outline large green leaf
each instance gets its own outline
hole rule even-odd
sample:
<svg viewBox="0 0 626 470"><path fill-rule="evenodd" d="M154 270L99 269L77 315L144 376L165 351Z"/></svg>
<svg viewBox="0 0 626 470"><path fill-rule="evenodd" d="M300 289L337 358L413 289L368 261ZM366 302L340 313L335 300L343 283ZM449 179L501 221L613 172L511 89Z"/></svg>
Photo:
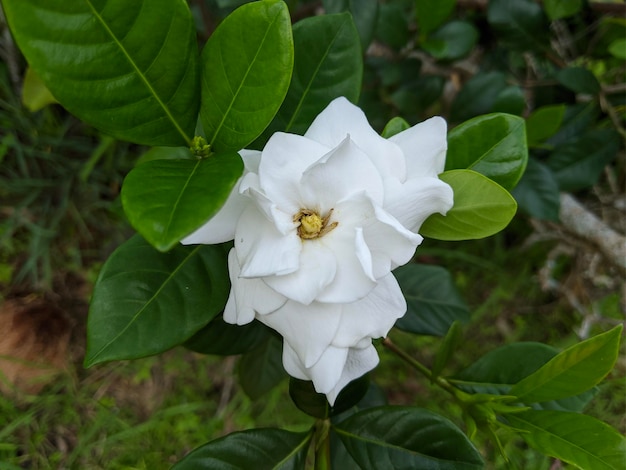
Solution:
<svg viewBox="0 0 626 470"><path fill-rule="evenodd" d="M130 223L144 238L161 251L168 251L181 240L210 219L223 205L243 170L243 162L236 152L218 154L202 159L194 159L152 160L137 166L128 174L123 184L121 195L124 210Z"/></svg>
<svg viewBox="0 0 626 470"><path fill-rule="evenodd" d="M282 339L272 335L257 347L249 351L243 355L239 363L239 377L240 383L243 389L248 396L254 399L258 398L279 384L287 375L282 364Z"/></svg>
<svg viewBox="0 0 626 470"><path fill-rule="evenodd" d="M256 320L245 325L238 325L226 323L220 315L186 341L184 346L192 350L203 354L228 355L244 354L260 346L266 342L272 334L272 330Z"/></svg>
<svg viewBox="0 0 626 470"><path fill-rule="evenodd" d="M446 157L446 170L459 169L470 169L478 172L488 177L506 189L512 189L517 183L525 170L528 159L524 118L502 113L495 113L474 118L454 128L448 135L448 149Z"/></svg>
<svg viewBox="0 0 626 470"><path fill-rule="evenodd" d="M577 344L560 353L536 371L516 384L510 389L509 394L517 397L521 401L525 403L541 402L573 396L590 389L602 380L612 369L617 359L622 327L621 325L601 334Z"/></svg>
<svg viewBox="0 0 626 470"><path fill-rule="evenodd" d="M366 409L338 424L334 428L353 459L364 469L379 468L435 470L467 470L482 469L484 464L480 455L469 440L454 424L443 417L424 409L405 407L383 407Z"/></svg>
<svg viewBox="0 0 626 470"><path fill-rule="evenodd" d="M531 145L541 142L555 134L560 127L563 121L565 110L565 104L558 105L545 106L536 110L527 118L526 125L526 129L528 144Z"/></svg>
<svg viewBox="0 0 626 470"><path fill-rule="evenodd" d="M553 172L561 190L572 191L586 188L595 184L603 171L605 166L615 159L620 146L620 138L618 133L611 129L601 129L590 131L557 147L546 162Z"/></svg>
<svg viewBox="0 0 626 470"><path fill-rule="evenodd" d="M394 270L394 274L398 281L407 302L407 313L397 321L395 326L410 333L444 336L454 321L468 322L470 313L469 309L455 285L451 275L446 269L439 266L415 264L408 264Z"/></svg>
<svg viewBox="0 0 626 470"><path fill-rule="evenodd" d="M521 435L530 446L543 453L574 465L584 470L623 470L626 462L626 440L612 427L590 416L577 413L557 411L541 411L529 410L524 412L506 415L511 426L522 431Z"/></svg>
<svg viewBox="0 0 626 470"><path fill-rule="evenodd" d="M352 16L358 32L362 51L365 52L373 38L377 22L379 4L378 0L323 0L324 7L327 14L332 14L344 12L349 12Z"/></svg>
<svg viewBox="0 0 626 470"><path fill-rule="evenodd" d="M273 122L263 135L261 145L276 131L282 131L303 134L320 112L335 98L342 96L355 103L358 101L362 81L363 65L358 34L349 13L308 17L293 26L294 50L294 68L290 86L284 101Z"/></svg>
<svg viewBox="0 0 626 470"><path fill-rule="evenodd" d="M283 101L290 82L293 65L293 42L291 25L287 4L278 0L264 0L244 5L236 10L223 21L209 39L202 53L202 96L201 119L208 141L215 150L240 150L256 139L272 120Z"/></svg>
<svg viewBox="0 0 626 470"><path fill-rule="evenodd" d="M445 216L438 214L431 215L420 228L419 232L426 237L443 240L458 240L477 239L487 237L500 231L506 227L515 214L517 205L510 193L493 181L485 176L472 170L452 170L440 174L439 178L449 184L454 192L454 205Z"/></svg>
<svg viewBox="0 0 626 470"><path fill-rule="evenodd" d="M556 75L556 79L569 89L577 93L592 94L598 94L601 88L600 84L594 74L590 71L582 67L569 67L560 70Z"/></svg>
<svg viewBox="0 0 626 470"><path fill-rule="evenodd" d="M450 381L466 392L480 394L508 395L512 386L533 373L559 353L556 349L542 343L530 342L520 342L503 346L489 352L468 367L459 372ZM563 398L559 400L532 404L533 408L540 409L549 409L581 412L598 390L594 389L572 397Z"/></svg>
<svg viewBox="0 0 626 470"><path fill-rule="evenodd" d="M521 209L531 216L539 219L557 221L559 220L560 202L560 193L558 184L551 170L545 165L534 158L530 158L526 169L518 185L513 189L512 193Z"/></svg>
<svg viewBox="0 0 626 470"><path fill-rule="evenodd" d="M226 470L245 469L300 470L304 468L306 456L312 435L312 432L296 433L280 429L265 428L267 429L255 429L233 433L197 448L190 453L172 467L172 470Z"/></svg>
<svg viewBox="0 0 626 470"><path fill-rule="evenodd" d="M530 50L540 50L547 49L549 44L548 25L540 5L531 0L490 0L488 4L487 17L488 21L497 35L498 39L502 40L507 47L523 51Z"/></svg>
<svg viewBox="0 0 626 470"><path fill-rule="evenodd" d="M28 61L46 84L56 99L71 112L84 121L117 138L147 145L184 145L190 141L196 125L199 96L197 49L194 24L186 2L167 0L134 1L120 0L3 0L2 4L14 37Z"/></svg>
<svg viewBox="0 0 626 470"><path fill-rule="evenodd" d="M159 353L183 342L205 325L224 308L229 290L227 252L222 245L203 245L192 247L179 246L167 253L156 252L141 236L136 235L116 249L104 265L95 286L88 317L85 365L89 366L105 361L136 358Z"/></svg>

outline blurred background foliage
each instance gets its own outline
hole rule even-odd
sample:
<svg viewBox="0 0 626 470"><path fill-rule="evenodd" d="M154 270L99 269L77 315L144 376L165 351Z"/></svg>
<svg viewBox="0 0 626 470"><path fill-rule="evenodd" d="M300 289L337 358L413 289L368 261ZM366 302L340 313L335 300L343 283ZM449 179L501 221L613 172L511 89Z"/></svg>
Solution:
<svg viewBox="0 0 626 470"><path fill-rule="evenodd" d="M432 115L443 115L451 127L480 114L505 112L525 117L531 157L526 172L514 193L521 210L507 230L487 240L441 244L427 239L417 253L418 261L447 267L473 314L463 333L463 346L451 365L459 370L492 349L511 341L542 341L561 349L624 320L626 309L624 238L626 231L626 160L624 146L626 119L626 7L622 1L536 0L343 0L289 1L293 22L323 12L351 11L361 39L366 64L360 105L379 132L392 117L401 116L412 125ZM275 374L271 384L237 383L237 371L260 367L249 355L244 361L197 356L181 347L159 357L82 369L84 326L91 285L103 261L131 232L121 209L119 194L122 179L148 149L115 140L80 122L58 106L27 67L2 20L0 32L0 300L23 299L61 308L68 315L71 334L67 369L37 395L20 392L0 396L0 468L166 468L198 444L235 430L270 425L302 430L310 421L289 402L284 374ZM390 404L414 404L434 408L460 421L460 411L381 349L381 365L374 373ZM626 433L626 362L623 353L612 375L603 384L587 411ZM219 23L242 0L189 0L201 46ZM512 468L567 468L562 464L537 456L516 439L505 440ZM439 339L392 332L393 340L428 364L433 362ZM507 467L487 441L482 449L490 468ZM276 367L276 356L269 347L255 356Z"/></svg>

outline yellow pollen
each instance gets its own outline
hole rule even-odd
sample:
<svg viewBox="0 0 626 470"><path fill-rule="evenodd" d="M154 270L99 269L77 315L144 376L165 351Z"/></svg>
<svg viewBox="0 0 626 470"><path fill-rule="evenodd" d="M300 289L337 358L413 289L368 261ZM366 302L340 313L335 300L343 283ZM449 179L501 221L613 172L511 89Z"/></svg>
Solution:
<svg viewBox="0 0 626 470"><path fill-rule="evenodd" d="M333 210L330 210L326 217L322 218L317 212L307 209L301 209L293 218L294 222L300 222L298 229L298 235L305 240L318 238L324 235L333 229L338 225L338 222L328 223Z"/></svg>

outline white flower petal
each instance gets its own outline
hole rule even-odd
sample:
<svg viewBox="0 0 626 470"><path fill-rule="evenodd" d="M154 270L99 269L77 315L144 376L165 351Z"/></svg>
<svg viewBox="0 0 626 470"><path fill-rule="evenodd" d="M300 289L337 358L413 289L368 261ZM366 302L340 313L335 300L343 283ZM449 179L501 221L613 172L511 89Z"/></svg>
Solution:
<svg viewBox="0 0 626 470"><path fill-rule="evenodd" d="M339 145L320 160L312 165L304 172L301 183L302 187L301 192L305 204L310 208L318 208L324 214L334 207L336 202L345 199L355 193L365 191L376 203L383 204L383 182L379 172L367 156L353 142L350 137L346 137Z"/></svg>
<svg viewBox="0 0 626 470"><path fill-rule="evenodd" d="M302 242L302 250L300 254L300 265L298 270L289 274L278 276L269 276L264 278L266 284L278 292L295 301L307 305L317 298L321 291L333 281L336 273L337 263L334 254L317 240L307 240Z"/></svg>
<svg viewBox="0 0 626 470"><path fill-rule="evenodd" d="M260 187L268 198L274 202L282 210L288 213L295 214L303 208L300 194L302 173L312 164L329 152L329 148L311 140L301 136L283 133L275 133L264 147L259 168L259 179Z"/></svg>
<svg viewBox="0 0 626 470"><path fill-rule="evenodd" d="M442 118L437 116L431 118L393 136L388 140L400 146L406 158L407 178L411 178L425 176L429 176L433 177L443 172L445 165L445 159L447 147L447 126L446 121Z"/></svg>
<svg viewBox="0 0 626 470"><path fill-rule="evenodd" d="M324 352L318 361L312 367L308 368L307 372L313 382L315 389L318 393L328 394L334 390L341 379L344 371L349 352L348 348L337 348L330 345Z"/></svg>
<svg viewBox="0 0 626 470"><path fill-rule="evenodd" d="M341 305L341 321L332 344L337 347L357 347L365 339L385 337L394 324L396 320L405 314L407 308L404 296L393 274L389 274L381 279L369 295L353 303Z"/></svg>
<svg viewBox="0 0 626 470"><path fill-rule="evenodd" d="M406 162L401 150L395 143L381 137L369 124L365 115L361 109L351 103L343 96L332 101L325 110L317 116L305 134L306 137L331 148L336 147L349 135L362 151L367 154L378 169L383 178L392 176L404 182L406 175Z"/></svg>
<svg viewBox="0 0 626 470"><path fill-rule="evenodd" d="M417 232L425 220L434 213L446 214L453 204L453 192L451 187L446 183L436 178L430 177L412 178L402 185L397 180L389 179L385 181L386 190L384 207L387 212L395 217L401 223L413 232Z"/></svg>
<svg viewBox="0 0 626 470"><path fill-rule="evenodd" d="M298 379L302 380L306 380L310 381L311 379L307 373L306 369L296 353L289 345L286 341L283 341L283 350L282 361L286 372L291 376Z"/></svg>
<svg viewBox="0 0 626 470"><path fill-rule="evenodd" d="M286 235L281 234L271 222L254 206L248 206L240 217L235 234L235 248L241 269L240 276L247 278L286 274L293 272L298 268L301 248L301 240L295 231Z"/></svg>
<svg viewBox="0 0 626 470"><path fill-rule="evenodd" d="M336 336L338 326L341 318L339 305L327 305L316 302L306 306L293 301L287 301L283 306L271 313L257 317L262 322L282 335L285 340L294 350L305 368L310 367L317 362Z"/></svg>
<svg viewBox="0 0 626 470"><path fill-rule="evenodd" d="M350 349L340 378L333 389L326 393L330 405L333 406L341 390L349 383L375 368L379 361L377 352L373 345L370 343L369 347L361 349L352 348Z"/></svg>
<svg viewBox="0 0 626 470"><path fill-rule="evenodd" d="M229 268L229 274L231 282L231 289L228 301L225 308L223 316L224 320L228 323L242 325L249 323L254 319L255 314L264 315L269 313L279 308L285 304L287 299L270 288L260 279L247 279L239 277L240 273L240 269L234 249L231 249L228 256Z"/></svg>

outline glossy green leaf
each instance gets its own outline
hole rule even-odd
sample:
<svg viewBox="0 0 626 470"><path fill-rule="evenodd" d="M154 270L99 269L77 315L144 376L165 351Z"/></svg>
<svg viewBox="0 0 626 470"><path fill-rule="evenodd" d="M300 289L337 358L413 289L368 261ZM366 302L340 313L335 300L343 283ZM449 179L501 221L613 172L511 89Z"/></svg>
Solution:
<svg viewBox="0 0 626 470"><path fill-rule="evenodd" d="M395 326L402 330L417 334L445 336L452 324L457 320L464 323L469 321L469 309L455 285L450 272L440 266L416 264L408 264L394 270L394 274L398 281L407 302L407 313L397 321Z"/></svg>
<svg viewBox="0 0 626 470"><path fill-rule="evenodd" d="M352 16L359 35L362 52L366 51L374 36L377 21L379 4L378 0L323 0L324 7L327 14L332 14L345 12L349 12Z"/></svg>
<svg viewBox="0 0 626 470"><path fill-rule="evenodd" d="M440 174L439 178L449 184L454 192L454 205L445 216L438 214L431 215L420 228L419 233L428 238L443 240L463 240L484 238L503 230L509 223L516 212L517 205L510 193L493 181L485 176L472 170L451 170Z"/></svg>
<svg viewBox="0 0 626 470"><path fill-rule="evenodd" d="M506 78L502 72L495 72L478 73L465 83L463 87L454 100L450 112L451 120L457 122L464 121L473 117L491 112L500 93L507 87Z"/></svg>
<svg viewBox="0 0 626 470"><path fill-rule="evenodd" d="M235 325L224 322L222 315L214 319L185 342L184 346L193 351L204 354L227 355L234 355L246 353L260 346L266 342L272 334L272 330L256 320L245 325Z"/></svg>
<svg viewBox="0 0 626 470"><path fill-rule="evenodd" d="M221 208L228 197L232 188L243 171L243 162L236 152L216 154L204 159L152 160L136 167L127 175L122 188L121 197L124 210L130 223L144 238L161 251L167 251L188 235L207 221Z"/></svg>
<svg viewBox="0 0 626 470"><path fill-rule="evenodd" d="M191 140L196 125L199 96L196 37L192 17L186 3L181 1L157 0L129 2L125 0L87 0L79 2L62 0L3 0L3 7L14 37L28 61L61 104L82 120L119 139L150 145L185 145Z"/></svg>
<svg viewBox="0 0 626 470"><path fill-rule="evenodd" d="M560 70L556 75L556 79L569 89L577 93L590 94L597 94L600 90L600 85L597 79L592 72L582 67L570 67Z"/></svg>
<svg viewBox="0 0 626 470"><path fill-rule="evenodd" d="M247 469L300 470L304 468L310 441L312 436L312 432L296 433L280 429L265 428L267 429L255 429L233 433L197 448L190 453L172 467L172 470L224 470Z"/></svg>
<svg viewBox="0 0 626 470"><path fill-rule="evenodd" d="M440 346L437 351L431 371L431 382L434 383L437 377L439 377L458 347L462 337L462 324L457 320L455 320L449 329Z"/></svg>
<svg viewBox="0 0 626 470"><path fill-rule="evenodd" d="M349 13L308 17L293 26L294 50L294 69L288 92L278 113L269 127L264 133L258 147L264 144L275 131L282 131L303 135L317 115L335 98L343 96L356 104L360 93L363 69L363 65L358 34Z"/></svg>
<svg viewBox="0 0 626 470"><path fill-rule="evenodd" d="M544 7L549 18L554 21L555 20L572 16L579 12L582 8L582 0L544 0Z"/></svg>
<svg viewBox="0 0 626 470"><path fill-rule="evenodd" d="M149 161L156 160L164 160L195 159L194 155L191 152L189 147L170 147L158 146L156 147L152 147L140 156L135 163L135 166L138 166Z"/></svg>
<svg viewBox="0 0 626 470"><path fill-rule="evenodd" d="M451 14L454 9L456 4L456 0L416 0L416 15L421 37L425 37L431 32L441 25Z"/></svg>
<svg viewBox="0 0 626 470"><path fill-rule="evenodd" d="M437 470L467 470L482 469L484 465L481 456L463 433L451 422L443 417L424 409L405 407L378 407L362 411L335 426L334 429L352 457L362 468L372 468L372 462L378 468Z"/></svg>
<svg viewBox="0 0 626 470"><path fill-rule="evenodd" d="M410 128L411 126L407 121L400 117L394 117L387 123L382 132L382 137L387 139L401 132Z"/></svg>
<svg viewBox="0 0 626 470"><path fill-rule="evenodd" d="M539 369L516 384L510 389L509 394L517 396L519 400L525 403L541 402L558 399L575 395L590 389L602 380L612 369L617 358L622 327L621 325L601 334L570 347L557 355Z"/></svg>
<svg viewBox="0 0 626 470"><path fill-rule="evenodd" d="M535 342L520 342L506 345L490 351L475 362L455 375L450 381L463 390L469 393L479 394L508 395L512 386L533 373L557 355L558 351L554 348L544 344ZM581 412L597 392L596 388L575 396L533 404L532 408L572 411Z"/></svg>
<svg viewBox="0 0 626 470"><path fill-rule="evenodd" d="M523 90L518 86L511 85L501 90L497 96L492 109L493 112L505 113L517 116L521 116L526 106L526 99Z"/></svg>
<svg viewBox="0 0 626 470"><path fill-rule="evenodd" d="M27 67L22 87L22 102L27 109L32 112L35 112L51 104L59 103L54 97L38 75L31 67Z"/></svg>
<svg viewBox="0 0 626 470"><path fill-rule="evenodd" d="M487 19L498 38L509 48L523 51L530 50L545 50L549 47L548 23L540 5L532 0L490 0L487 9Z"/></svg>
<svg viewBox="0 0 626 470"><path fill-rule="evenodd" d="M615 159L620 146L620 137L613 129L600 129L587 132L581 136L557 147L548 159L547 164L553 172L561 190L572 191L586 188L596 184L606 165L610 163Z"/></svg>
<svg viewBox="0 0 626 470"><path fill-rule="evenodd" d="M457 60L467 55L474 47L478 39L478 32L474 26L470 23L465 21L451 21L435 31L421 45L423 49L437 59L452 60Z"/></svg>
<svg viewBox="0 0 626 470"><path fill-rule="evenodd" d="M245 393L254 400L258 398L279 384L287 376L282 364L282 340L272 334L266 341L259 346L243 355L239 363L239 381Z"/></svg>
<svg viewBox="0 0 626 470"><path fill-rule="evenodd" d="M506 416L511 426L521 431L520 435L530 446L543 453L576 466L584 470L622 470L626 461L626 440L617 431L607 424L590 416L576 413L557 411L540 411L531 410Z"/></svg>
<svg viewBox="0 0 626 470"><path fill-rule="evenodd" d="M314 387L313 382L301 380L290 377L289 388L289 394L296 407L305 413L316 418L324 419L328 417L337 415L353 407L362 400L368 391L370 382L368 374L352 381L343 388L337 397L333 406L330 407L325 394L317 393Z"/></svg>
<svg viewBox="0 0 626 470"><path fill-rule="evenodd" d="M228 279L227 252L222 245L204 245L192 247L179 246L167 253L156 252L144 239L137 235L118 247L103 266L95 286L90 307L87 328L87 348L85 360L86 367L106 361L137 358L159 353L185 341L223 310L230 287Z"/></svg>
<svg viewBox="0 0 626 470"><path fill-rule="evenodd" d="M540 162L535 158L530 158L526 169L518 185L513 189L512 193L521 209L529 215L538 219L555 221L559 221L560 203L560 193L559 186L552 171L547 166Z"/></svg>
<svg viewBox="0 0 626 470"><path fill-rule="evenodd" d="M566 108L564 104L560 104L541 107L533 112L526 120L526 129L528 145L532 145L543 141L555 134L559 129L563 121L565 110Z"/></svg>
<svg viewBox="0 0 626 470"><path fill-rule="evenodd" d="M290 18L287 5L280 0L264 0L243 5L225 19L210 37L202 53L202 90L201 121L209 143L217 151L240 150L256 139L272 120L282 103L288 89L293 67L293 42Z"/></svg>
<svg viewBox="0 0 626 470"><path fill-rule="evenodd" d="M521 117L497 113L474 118L454 128L448 135L448 148L445 170L462 169L471 169L488 177L506 189L512 189L520 179L526 167L528 156L524 121Z"/></svg>

